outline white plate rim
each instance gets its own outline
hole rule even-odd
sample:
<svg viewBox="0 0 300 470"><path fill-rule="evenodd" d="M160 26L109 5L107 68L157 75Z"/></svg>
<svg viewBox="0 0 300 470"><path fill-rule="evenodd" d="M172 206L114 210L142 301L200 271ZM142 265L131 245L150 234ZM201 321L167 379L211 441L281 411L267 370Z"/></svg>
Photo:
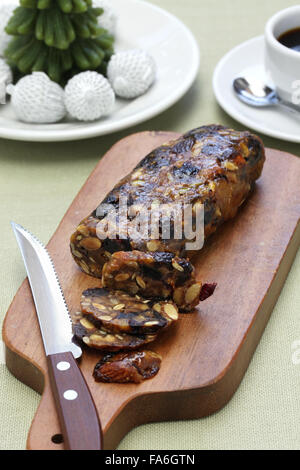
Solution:
<svg viewBox="0 0 300 470"><path fill-rule="evenodd" d="M274 138L296 143L300 143L300 132L298 137L294 134L290 134L285 132L273 131L271 128L259 125L255 125L255 121L244 116L233 106L234 101L228 102L223 96L218 84L220 75L225 64L238 52L252 43L263 41L265 36L261 35L250 39L240 44L232 49L226 54L223 57L218 63L214 71L212 83L215 96L219 104L224 110L228 114L233 118L244 125L258 132Z"/></svg>
<svg viewBox="0 0 300 470"><path fill-rule="evenodd" d="M159 102L154 105L136 113L132 116L123 118L113 123L102 124L101 121L95 122L91 122L91 126L80 127L76 127L76 122L74 128L65 130L49 130L34 132L34 124L32 124L32 129L22 129L6 128L0 126L0 137L12 140L39 142L52 142L81 140L106 135L129 128L152 118L160 114L169 108L182 98L190 88L194 82L198 73L200 65L200 49L195 37L188 27L177 17L164 9L145 0L129 0L132 2L142 3L173 21L183 30L186 36L193 55L193 60L184 80L179 87L166 96L165 100Z"/></svg>

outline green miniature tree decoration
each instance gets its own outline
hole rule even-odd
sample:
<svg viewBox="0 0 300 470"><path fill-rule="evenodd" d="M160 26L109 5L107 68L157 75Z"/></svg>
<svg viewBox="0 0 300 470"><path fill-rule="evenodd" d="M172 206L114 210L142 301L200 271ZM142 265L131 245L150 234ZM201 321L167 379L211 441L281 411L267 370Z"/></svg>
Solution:
<svg viewBox="0 0 300 470"><path fill-rule="evenodd" d="M22 75L26 75L36 71L44 71L53 80L63 85L74 74L87 70L95 70L106 75L107 64L113 52L114 37L98 25L98 18L104 11L100 8L93 8L91 0L20 0L20 6L15 9L6 27L6 32L13 36L5 52L6 59L10 66Z"/></svg>

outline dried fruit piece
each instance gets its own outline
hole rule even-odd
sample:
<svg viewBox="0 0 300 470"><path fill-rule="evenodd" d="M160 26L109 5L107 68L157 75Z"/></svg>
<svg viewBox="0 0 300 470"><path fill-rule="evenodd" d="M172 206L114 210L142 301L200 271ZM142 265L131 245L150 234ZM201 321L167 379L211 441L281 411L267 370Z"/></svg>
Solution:
<svg viewBox="0 0 300 470"><path fill-rule="evenodd" d="M80 313L74 314L73 331L75 337L91 348L97 349L110 352L125 350L133 350L138 348L155 340L157 336L155 335L132 335L124 333L120 333L114 334L105 330L104 328L99 329L91 322Z"/></svg>
<svg viewBox="0 0 300 470"><path fill-rule="evenodd" d="M206 283L204 284L203 285L200 294L200 301L203 301L210 297L214 292L217 285L216 283Z"/></svg>
<svg viewBox="0 0 300 470"><path fill-rule="evenodd" d="M103 357L95 366L93 376L97 382L131 383L129 382L139 383L156 375L160 368L161 362L161 356L156 353L146 350L148 351L144 351L125 353L119 353L114 355L110 354Z"/></svg>
<svg viewBox="0 0 300 470"><path fill-rule="evenodd" d="M177 306L171 301L158 301L154 299L144 299L137 296L133 296L121 291L110 291L100 288L93 288L83 292L81 300L81 306L82 314L97 327L116 333L143 334L143 335L156 333L161 330L169 327L172 323L177 321L179 316Z"/></svg>

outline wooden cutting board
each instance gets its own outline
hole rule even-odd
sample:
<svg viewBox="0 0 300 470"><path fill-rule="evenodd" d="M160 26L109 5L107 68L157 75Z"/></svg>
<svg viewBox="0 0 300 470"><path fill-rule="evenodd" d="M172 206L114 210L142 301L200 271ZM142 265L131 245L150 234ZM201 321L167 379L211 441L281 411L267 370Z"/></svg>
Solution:
<svg viewBox="0 0 300 470"><path fill-rule="evenodd" d="M105 449L114 449L127 432L135 426L147 422L198 418L209 415L222 408L232 397L243 377L278 297L300 243L300 160L294 156L268 148L265 168L253 194L234 220L227 223L210 239L194 262L198 278L206 282L216 281L218 285L213 296L201 304L194 313L181 315L178 323L148 347L160 353L163 358L161 370L156 377L138 385L100 384L93 381L92 372L100 353L85 349L81 363L81 368L93 395L104 431ZM98 286L100 282L80 272L69 253L69 237L80 220L92 211L119 179L132 170L139 160L158 145L178 136L178 134L163 132L142 132L121 140L103 157L73 202L48 245L48 249L55 263L69 308L73 312L78 311L81 292L86 288ZM6 315L3 330L7 367L20 380L42 394L42 398L29 432L27 444L28 449L63 449L60 439L60 430L50 389L45 357L28 280L24 280Z"/></svg>

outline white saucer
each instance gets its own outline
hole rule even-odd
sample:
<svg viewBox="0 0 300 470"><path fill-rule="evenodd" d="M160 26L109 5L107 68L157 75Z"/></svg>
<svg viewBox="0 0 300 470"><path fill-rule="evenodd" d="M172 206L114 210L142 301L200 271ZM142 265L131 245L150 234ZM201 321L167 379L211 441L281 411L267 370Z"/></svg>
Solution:
<svg viewBox="0 0 300 470"><path fill-rule="evenodd" d="M249 106L241 102L234 93L232 86L232 82L236 77L246 75L252 75L270 84L266 77L266 73L264 69L264 36L259 36L239 45L223 57L216 67L213 78L213 86L215 95L217 100L220 105L230 116L249 128L269 136L292 142L300 143L300 112L298 117L293 114L276 107L264 108L257 109Z"/></svg>
<svg viewBox="0 0 300 470"><path fill-rule="evenodd" d="M178 101L187 91L192 84L198 72L199 66L199 50L198 45L192 33L181 21L171 14L153 4L140 0L111 0L111 4L118 16L118 22L116 30L116 51L134 48L144 49L152 55L157 65L157 74L155 84L142 96L133 100L125 100L117 99L115 108L111 115L93 122L80 122L67 118L59 123L45 125L41 124L28 124L18 121L10 104L0 105L0 137L12 139L31 141L59 141L83 139L107 134L131 127L161 113Z"/></svg>

